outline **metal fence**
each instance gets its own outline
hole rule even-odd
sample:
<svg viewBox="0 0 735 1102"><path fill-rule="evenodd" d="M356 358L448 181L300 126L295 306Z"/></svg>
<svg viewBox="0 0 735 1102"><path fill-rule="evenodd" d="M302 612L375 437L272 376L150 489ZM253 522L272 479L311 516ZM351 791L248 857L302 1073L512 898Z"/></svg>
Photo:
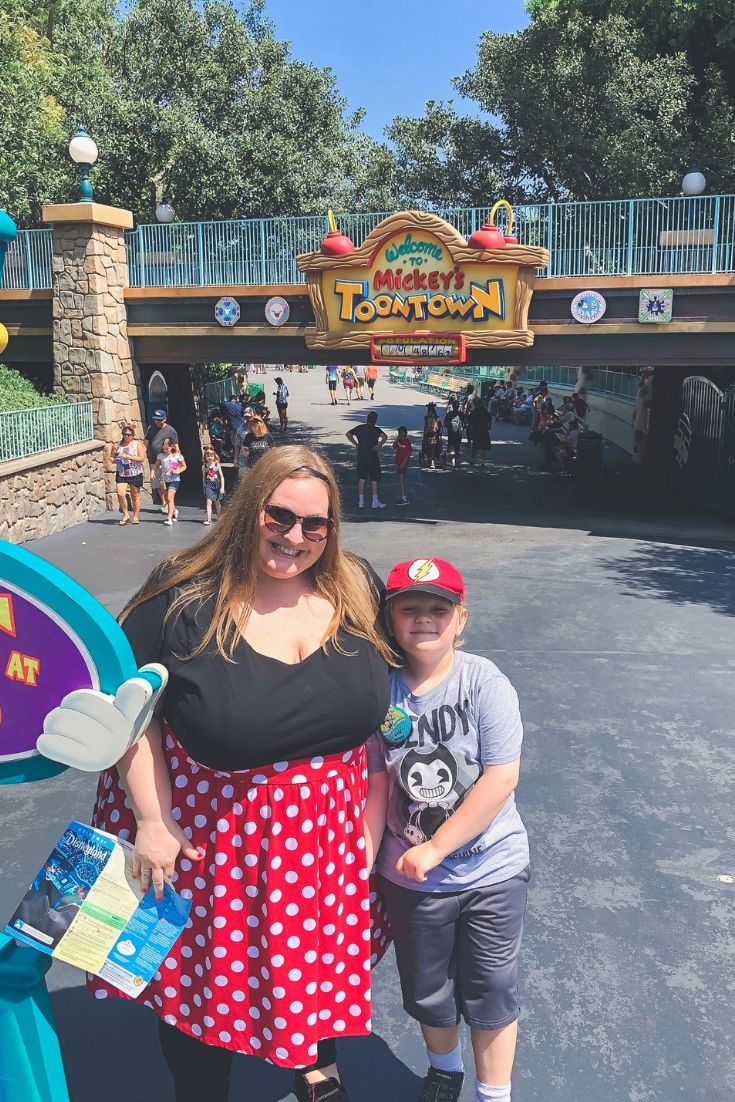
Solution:
<svg viewBox="0 0 735 1102"><path fill-rule="evenodd" d="M15 240L8 245L0 286L6 290L27 289L47 289L52 287L52 230L48 229L19 230Z"/></svg>
<svg viewBox="0 0 735 1102"><path fill-rule="evenodd" d="M590 394L597 393L633 400L637 397L640 382L637 372L627 373L622 370L595 366L592 370L592 380L588 387ZM552 366L550 367L523 367L518 369L519 383L525 386L535 386L543 379L551 386L569 387L575 390L579 373L576 367Z"/></svg>
<svg viewBox="0 0 735 1102"><path fill-rule="evenodd" d="M526 204L516 207L514 232L521 243L549 248L550 265L538 275L582 278L589 276L650 275L735 272L735 194L565 203ZM296 268L296 254L316 250L328 229L326 215L279 218L141 225L126 234L130 286L137 287L189 287L263 285L304 282ZM6 255L5 285L8 289L52 287L52 230L22 230ZM484 223L489 207L439 209L435 212L467 236ZM386 213L339 214L339 228L359 245ZM498 223L505 228L505 216L502 211Z"/></svg>
<svg viewBox="0 0 735 1102"><path fill-rule="evenodd" d="M204 384L202 389L208 408L219 406L220 403L227 400L232 397L237 395L239 389L237 379L229 377L224 379Z"/></svg>
<svg viewBox="0 0 735 1102"><path fill-rule="evenodd" d="M61 404L14 411L0 412L0 462L17 459L94 439L92 408L91 400L77 403Z"/></svg>

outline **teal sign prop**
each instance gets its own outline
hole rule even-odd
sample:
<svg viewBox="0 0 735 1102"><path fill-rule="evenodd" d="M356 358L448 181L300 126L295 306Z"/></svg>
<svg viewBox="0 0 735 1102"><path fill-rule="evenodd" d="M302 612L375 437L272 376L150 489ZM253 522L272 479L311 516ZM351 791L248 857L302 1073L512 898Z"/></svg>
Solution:
<svg viewBox="0 0 735 1102"><path fill-rule="evenodd" d="M4 210L0 210L0 287L2 287L3 281L3 270L6 252L8 244L14 241L17 235L17 228L15 222Z"/></svg>
<svg viewBox="0 0 735 1102"><path fill-rule="evenodd" d="M93 741L102 727L90 716L89 709L97 704L98 714L105 717L114 753L132 741L148 713L141 706L141 686L150 708L165 684L165 671L139 670L128 640L116 621L94 597L61 571L25 549L0 540L0 783L28 782L52 776L68 767L41 755L35 745L42 733L48 738L44 720L60 713L63 699L82 689L97 692L86 713L67 707L67 725L77 734ZM0 933L0 1102L70 1102L44 975L52 960ZM63 744L63 722L52 737ZM115 744L113 724L123 732Z"/></svg>
<svg viewBox="0 0 735 1102"><path fill-rule="evenodd" d="M125 680L137 676L150 678L154 689L160 685L160 678L138 672L136 660L124 632L106 609L80 585L55 567L25 549L0 540L0 783L29 781L51 776L67 768L42 756L35 747L47 714L60 704L63 698L76 689L91 688L113 695Z"/></svg>

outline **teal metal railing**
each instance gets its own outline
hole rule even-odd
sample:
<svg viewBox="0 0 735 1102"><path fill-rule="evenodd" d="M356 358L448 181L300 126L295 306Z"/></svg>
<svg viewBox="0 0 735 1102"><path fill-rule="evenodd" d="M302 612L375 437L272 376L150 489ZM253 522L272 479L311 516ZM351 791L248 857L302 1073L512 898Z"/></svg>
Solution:
<svg viewBox="0 0 735 1102"><path fill-rule="evenodd" d="M515 209L515 232L521 243L547 247L551 254L550 265L538 275L571 277L735 272L735 195L522 205ZM328 228L325 216L304 216L295 218L141 226L127 235L131 287L215 286L304 282L294 260L298 253L316 250ZM489 207L440 209L436 211L467 237L488 218ZM386 214L339 214L339 228L359 244Z"/></svg>
<svg viewBox="0 0 735 1102"><path fill-rule="evenodd" d="M0 463L95 439L91 401L87 401L12 411L0 412Z"/></svg>
<svg viewBox="0 0 735 1102"><path fill-rule="evenodd" d="M551 255L549 266L538 275L583 278L590 276L650 275L735 272L735 194L565 203L528 204L515 207L515 233L521 243L547 247ZM296 268L295 255L317 249L328 228L325 215L280 218L141 225L126 234L130 286L137 287L197 287L289 284L304 282ZM51 287L52 270L51 229L19 231L16 241L7 250L5 286L9 288ZM487 219L489 207L440 209L436 211L467 237ZM339 228L359 244L386 214L339 214Z"/></svg>
<svg viewBox="0 0 735 1102"><path fill-rule="evenodd" d="M2 285L4 290L29 289L47 289L52 287L52 229L19 230L16 239L8 245L5 262Z"/></svg>
<svg viewBox="0 0 735 1102"><path fill-rule="evenodd" d="M636 399L640 383L637 372L627 373L622 370L595 366L592 370L592 379L588 386L589 394L602 393L631 400ZM523 367L518 369L518 383L525 387L538 385L542 378L546 380L550 387L576 388L578 372L576 367L553 366L549 367Z"/></svg>

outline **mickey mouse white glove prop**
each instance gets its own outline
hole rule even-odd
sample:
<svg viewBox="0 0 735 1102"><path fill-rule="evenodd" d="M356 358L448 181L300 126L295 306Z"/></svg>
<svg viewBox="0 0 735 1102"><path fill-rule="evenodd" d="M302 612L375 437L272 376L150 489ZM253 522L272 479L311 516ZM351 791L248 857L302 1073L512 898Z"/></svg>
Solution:
<svg viewBox="0 0 735 1102"><path fill-rule="evenodd" d="M114 765L141 736L149 725L156 704L167 683L169 673L161 664L152 663L142 667L135 676L123 682L114 697L93 689L82 689L71 692L44 718L43 731L36 743L37 749L47 758L84 771L98 772Z"/></svg>

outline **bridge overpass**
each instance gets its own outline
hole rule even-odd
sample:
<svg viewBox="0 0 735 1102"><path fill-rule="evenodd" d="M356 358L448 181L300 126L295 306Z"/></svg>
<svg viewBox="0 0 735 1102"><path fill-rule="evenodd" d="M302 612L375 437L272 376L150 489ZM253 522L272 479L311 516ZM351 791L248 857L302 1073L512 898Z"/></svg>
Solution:
<svg viewBox="0 0 735 1102"><path fill-rule="evenodd" d="M697 368L731 365L735 316L735 195L528 205L516 209L514 233L521 243L549 248L549 268L538 271L529 319L535 338L533 348L497 351L492 362L507 365L674 366ZM324 217L311 217L139 226L123 235L128 286L124 292L128 336L137 363L228 362L323 362L331 357L308 349L304 337L315 321L295 255L317 248L327 228ZM5 289L0 292L0 316L13 338L5 356L9 363L52 363L52 229L21 231L6 258ZM651 288L674 290L673 318L665 324L641 324L638 319L640 291ZM571 318L570 303L578 291L598 290L608 303L604 317L594 325L580 325ZM437 212L468 236L486 220L488 208L467 208ZM385 216L381 214L340 215L340 228L358 242ZM216 324L214 304L225 295L238 300L241 318L230 328ZM265 321L265 302L277 294L289 303L289 323L276 328ZM340 361L365 359L365 354L340 352ZM487 352L474 351L469 362L487 363Z"/></svg>

